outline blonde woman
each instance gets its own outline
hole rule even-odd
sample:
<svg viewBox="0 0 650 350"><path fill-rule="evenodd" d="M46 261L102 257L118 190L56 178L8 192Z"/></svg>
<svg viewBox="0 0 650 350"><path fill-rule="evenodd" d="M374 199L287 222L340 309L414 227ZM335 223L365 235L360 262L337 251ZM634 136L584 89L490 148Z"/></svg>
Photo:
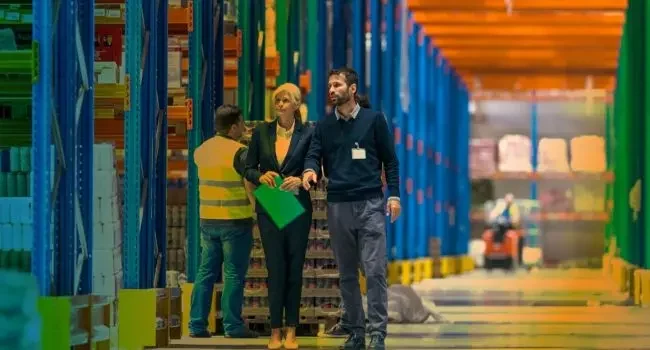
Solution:
<svg viewBox="0 0 650 350"><path fill-rule="evenodd" d="M246 165L245 178L256 185L264 184L275 187L275 177L279 175L284 180L280 188L294 193L306 211L301 216L280 231L262 207L257 202L255 208L268 270L268 294L272 333L268 345L268 349L280 349L283 344L282 330L285 326L284 348L289 349L297 349L296 328L299 322L299 314L302 284L302 274L312 218L312 206L309 192L303 188L301 179L305 157L311 141L312 129L304 125L300 114L301 96L300 88L293 84L287 83L278 87L273 93L272 100L276 117L273 121L260 124L254 131L249 146Z"/></svg>

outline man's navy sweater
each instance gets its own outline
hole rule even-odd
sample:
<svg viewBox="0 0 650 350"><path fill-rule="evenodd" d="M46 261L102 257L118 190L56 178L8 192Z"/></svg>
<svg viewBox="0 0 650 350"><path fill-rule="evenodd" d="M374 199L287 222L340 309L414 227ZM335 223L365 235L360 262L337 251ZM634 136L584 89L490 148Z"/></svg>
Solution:
<svg viewBox="0 0 650 350"><path fill-rule="evenodd" d="M394 142L383 114L365 108L361 108L355 118L347 120L337 118L335 114L331 114L316 124L310 147L306 157L304 168L314 170L320 179L321 161L325 174L328 179L327 193L328 201L333 202L344 202L364 200L383 196L381 174L383 163L389 197L400 197L398 161L395 153ZM365 159L352 159L352 150L357 147L365 150L366 155Z"/></svg>

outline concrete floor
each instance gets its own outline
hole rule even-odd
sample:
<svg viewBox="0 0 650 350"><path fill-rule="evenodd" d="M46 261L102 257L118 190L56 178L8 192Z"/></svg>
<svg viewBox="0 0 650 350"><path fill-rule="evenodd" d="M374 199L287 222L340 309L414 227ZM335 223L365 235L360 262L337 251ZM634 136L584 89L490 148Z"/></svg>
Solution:
<svg viewBox="0 0 650 350"><path fill-rule="evenodd" d="M617 293L613 285L602 277L600 271L578 270L543 270L508 274L499 272L487 273L479 271L466 275L437 280L428 280L414 286L419 293L436 304L436 310L452 322L448 324L389 325L388 349L524 349L528 350L543 349L602 349L613 350L636 349L650 349L650 310L627 306L625 296ZM172 348L209 349L265 349L267 339L237 340L216 337L209 339L182 339L173 343ZM323 338L300 338L301 349L336 349L343 340Z"/></svg>

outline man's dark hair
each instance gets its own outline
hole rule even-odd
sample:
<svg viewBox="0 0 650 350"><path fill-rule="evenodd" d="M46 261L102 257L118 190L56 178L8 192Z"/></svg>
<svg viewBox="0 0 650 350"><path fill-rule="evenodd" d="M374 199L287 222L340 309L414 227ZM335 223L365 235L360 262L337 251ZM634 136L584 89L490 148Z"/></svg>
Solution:
<svg viewBox="0 0 650 350"><path fill-rule="evenodd" d="M354 69L347 67L341 67L343 68L333 69L331 70L328 75L328 80L331 76L336 75L343 75L346 83L348 87L354 84L357 85L357 90L359 86L359 78L357 73Z"/></svg>
<svg viewBox="0 0 650 350"><path fill-rule="evenodd" d="M356 100L360 107L369 109L371 107L368 96L366 95L357 95L356 98Z"/></svg>
<svg viewBox="0 0 650 350"><path fill-rule="evenodd" d="M227 133L232 126L240 122L242 115L240 108L238 106L231 104L225 104L218 107L215 113L215 119L216 131L220 133Z"/></svg>

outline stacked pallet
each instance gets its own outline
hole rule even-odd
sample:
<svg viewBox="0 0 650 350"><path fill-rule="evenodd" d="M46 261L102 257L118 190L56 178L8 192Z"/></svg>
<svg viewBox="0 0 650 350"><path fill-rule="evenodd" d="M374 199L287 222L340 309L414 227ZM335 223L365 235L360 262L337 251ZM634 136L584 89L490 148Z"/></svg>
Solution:
<svg viewBox="0 0 650 350"><path fill-rule="evenodd" d="M187 202L187 180L180 178L168 179L167 196L167 270L172 271L183 272L186 268L185 264L186 260L185 254L186 240L186 224Z"/></svg>

